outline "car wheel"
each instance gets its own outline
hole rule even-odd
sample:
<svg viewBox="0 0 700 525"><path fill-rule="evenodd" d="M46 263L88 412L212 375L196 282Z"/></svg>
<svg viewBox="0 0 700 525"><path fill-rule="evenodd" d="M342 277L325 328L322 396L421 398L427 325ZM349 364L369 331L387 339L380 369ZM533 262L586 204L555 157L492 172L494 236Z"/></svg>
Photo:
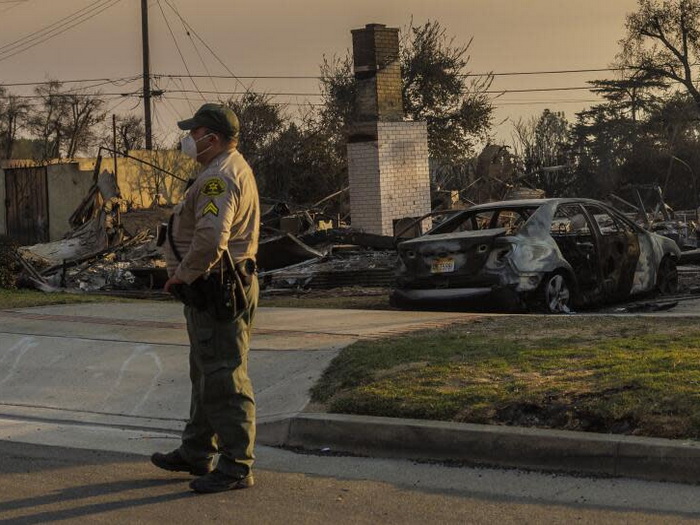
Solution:
<svg viewBox="0 0 700 525"><path fill-rule="evenodd" d="M545 276L535 294L535 299L532 304L530 309L539 312L551 314L566 313L570 313L572 300L573 295L569 280L563 273L552 273Z"/></svg>
<svg viewBox="0 0 700 525"><path fill-rule="evenodd" d="M663 295L667 295L676 293L678 289L678 274L676 262L670 257L666 256L661 261L657 273L656 287L658 292Z"/></svg>

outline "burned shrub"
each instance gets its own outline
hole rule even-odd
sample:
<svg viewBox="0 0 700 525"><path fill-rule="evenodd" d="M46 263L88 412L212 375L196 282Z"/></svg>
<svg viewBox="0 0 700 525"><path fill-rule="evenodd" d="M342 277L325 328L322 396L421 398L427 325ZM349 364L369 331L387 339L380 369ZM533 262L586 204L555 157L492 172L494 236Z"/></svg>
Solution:
<svg viewBox="0 0 700 525"><path fill-rule="evenodd" d="M9 237L0 235L0 288L13 289L16 287L16 280L21 268L16 257L17 244Z"/></svg>

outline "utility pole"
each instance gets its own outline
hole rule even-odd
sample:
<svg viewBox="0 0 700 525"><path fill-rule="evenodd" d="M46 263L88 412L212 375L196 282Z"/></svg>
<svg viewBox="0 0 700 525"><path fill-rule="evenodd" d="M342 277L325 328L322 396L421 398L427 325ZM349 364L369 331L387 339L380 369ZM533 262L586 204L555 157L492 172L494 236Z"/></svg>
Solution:
<svg viewBox="0 0 700 525"><path fill-rule="evenodd" d="M145 139L145 145L147 150L152 150L152 133L151 110L151 101L149 43L148 28L148 0L141 0L142 26L143 71L143 89L144 111Z"/></svg>

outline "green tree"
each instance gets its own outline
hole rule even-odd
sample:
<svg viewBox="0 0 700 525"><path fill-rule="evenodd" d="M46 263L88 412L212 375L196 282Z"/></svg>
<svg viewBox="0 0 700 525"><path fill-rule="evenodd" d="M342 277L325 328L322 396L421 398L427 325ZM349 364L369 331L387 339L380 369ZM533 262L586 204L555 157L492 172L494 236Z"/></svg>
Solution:
<svg viewBox="0 0 700 525"><path fill-rule="evenodd" d="M411 120L423 120L427 122L429 147L431 158L441 164L458 163L473 155L477 141L487 138L492 124L493 108L486 92L491 85L492 76L476 77L468 81L468 52L471 42L466 45L457 45L438 21L430 21L420 26L409 26L406 38L402 39L400 54L402 77L402 94L405 116ZM322 107L319 113L319 124L334 138L334 144L344 144L343 132L352 119L356 89L351 57L347 56L343 59L325 60L321 66L321 83Z"/></svg>
<svg viewBox="0 0 700 525"><path fill-rule="evenodd" d="M283 108L280 104L273 103L270 96L263 93L248 92L237 98L228 99L227 105L238 115L241 126L238 148L254 169L260 161L260 154L281 131L284 123Z"/></svg>
<svg viewBox="0 0 700 525"><path fill-rule="evenodd" d="M443 164L460 162L473 155L476 142L487 139L491 126L493 108L486 92L492 83L492 76L474 77L471 81L467 81L470 41L465 45L457 45L438 21L429 21L420 26L409 26L408 39L401 48L401 65L403 81L402 94L405 114L412 120L427 121L430 156Z"/></svg>
<svg viewBox="0 0 700 525"><path fill-rule="evenodd" d="M329 137L323 129L319 129L312 120L305 119L298 123L292 122L287 124L281 132L261 152L255 174L260 182L261 195L302 205L310 205L339 190L346 184L343 177L347 177L346 166L329 149ZM332 205L338 205L336 200ZM337 207L332 211L339 211Z"/></svg>
<svg viewBox="0 0 700 525"><path fill-rule="evenodd" d="M572 129L571 149L576 176L576 183L571 189L581 195L591 197L603 197L620 186L620 170L631 152L634 142L638 139L637 128L624 111L612 104L599 104L578 113Z"/></svg>
<svg viewBox="0 0 700 525"><path fill-rule="evenodd" d="M589 82L592 87L591 91L601 96L610 104L627 115L632 122L636 122L638 118L650 109L658 98L654 92L658 90L665 91L669 85L666 81L650 78L646 75L636 72L630 76L625 74L623 69L622 78L610 80L597 80Z"/></svg>

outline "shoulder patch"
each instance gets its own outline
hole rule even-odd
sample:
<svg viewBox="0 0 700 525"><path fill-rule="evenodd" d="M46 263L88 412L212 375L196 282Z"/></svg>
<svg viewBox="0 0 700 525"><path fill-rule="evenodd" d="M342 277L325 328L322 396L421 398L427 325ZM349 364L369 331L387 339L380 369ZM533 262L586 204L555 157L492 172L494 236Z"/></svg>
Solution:
<svg viewBox="0 0 700 525"><path fill-rule="evenodd" d="M204 195L211 197L215 197L223 194L226 190L227 186L223 179L217 177L211 178L205 181L204 182L200 191Z"/></svg>
<svg viewBox="0 0 700 525"><path fill-rule="evenodd" d="M212 200L203 208L202 215L203 216L207 216L205 215L211 214L217 217L219 213L219 209Z"/></svg>

